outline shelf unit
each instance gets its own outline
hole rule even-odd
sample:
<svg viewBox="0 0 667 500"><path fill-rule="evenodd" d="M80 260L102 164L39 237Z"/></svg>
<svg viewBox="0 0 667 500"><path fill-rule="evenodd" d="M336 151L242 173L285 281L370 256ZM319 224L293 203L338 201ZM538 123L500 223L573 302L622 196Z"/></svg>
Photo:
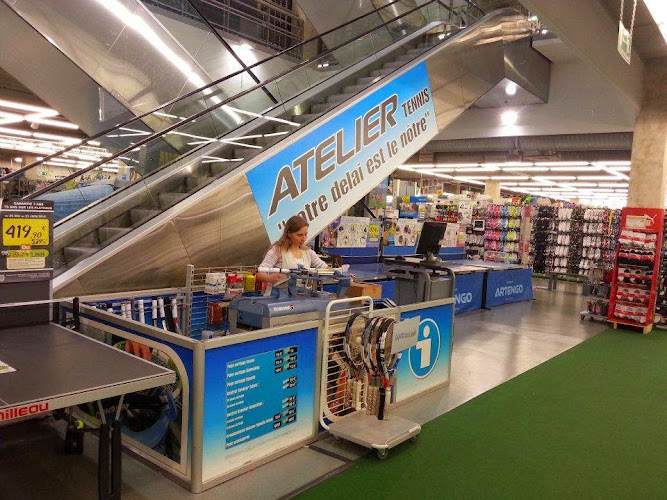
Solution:
<svg viewBox="0 0 667 500"><path fill-rule="evenodd" d="M665 209L626 208L622 209L620 230L612 279L612 287L607 318L616 329L618 325L641 327L645 334L650 332L653 326L663 236Z"/></svg>
<svg viewBox="0 0 667 500"><path fill-rule="evenodd" d="M514 264L519 262L519 257L521 249L520 237L522 213L523 207L516 205L490 205L487 207L484 237L484 261L499 262Z"/></svg>

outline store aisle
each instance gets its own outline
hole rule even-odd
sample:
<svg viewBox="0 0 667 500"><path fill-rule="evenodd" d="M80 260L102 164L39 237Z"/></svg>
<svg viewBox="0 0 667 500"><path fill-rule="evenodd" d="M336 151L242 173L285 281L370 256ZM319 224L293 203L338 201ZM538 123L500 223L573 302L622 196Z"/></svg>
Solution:
<svg viewBox="0 0 667 500"><path fill-rule="evenodd" d="M369 455L356 462L350 469L303 494L302 499L353 499L361 489L370 500L390 497L531 499L537 496L556 499L579 498L627 499L632 498L664 498L667 485L664 469L667 453L664 443L664 416L667 411L667 399L659 396L667 383L667 332L657 330L647 336L635 331L609 329L584 343L503 384L425 425L417 443L401 445L384 463Z"/></svg>
<svg viewBox="0 0 667 500"><path fill-rule="evenodd" d="M432 419L492 388L548 360L605 329L601 323L581 322L578 315L583 303L579 285L561 283L558 293L546 291L546 281L535 279L535 301L502 306L493 310L472 312L456 317L452 366L452 382L449 387L435 391L398 409L396 413L421 422ZM253 499L269 499L289 496L347 467L367 450L328 438L318 442L225 483L200 495L192 495L147 466L126 455L123 464L123 498L127 500L157 498L164 500L191 498L206 500L214 498ZM5 473L0 484L0 498L94 498L96 494L96 437L88 435L84 456L65 456L56 452L61 443L58 434L63 432L63 425L47 420L22 423L23 431L19 433L12 427L0 428L0 467Z"/></svg>

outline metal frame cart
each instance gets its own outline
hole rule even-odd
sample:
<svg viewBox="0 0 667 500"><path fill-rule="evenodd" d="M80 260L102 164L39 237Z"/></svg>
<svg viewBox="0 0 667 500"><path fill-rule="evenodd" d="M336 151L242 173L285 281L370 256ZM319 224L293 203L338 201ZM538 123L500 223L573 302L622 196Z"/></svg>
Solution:
<svg viewBox="0 0 667 500"><path fill-rule="evenodd" d="M347 440L376 451L378 458L385 459L390 449L408 440L415 440L422 428L419 424L394 415L390 417L381 410L382 419L369 410L371 396L370 375L357 382L362 385L356 402L346 392L345 388L349 387L352 367L347 365L345 361L344 332L349 326L347 322L356 315L363 316L367 322L382 315L382 310L373 310L373 298L366 296L350 299L343 299L331 301L325 313L322 358L322 369L320 399L320 424L334 436ZM356 336L359 332L350 332L354 337L352 341L361 342ZM385 317L396 317L391 313ZM342 381L343 391L339 390ZM416 330L414 337L416 343ZM345 309L339 308L346 305Z"/></svg>

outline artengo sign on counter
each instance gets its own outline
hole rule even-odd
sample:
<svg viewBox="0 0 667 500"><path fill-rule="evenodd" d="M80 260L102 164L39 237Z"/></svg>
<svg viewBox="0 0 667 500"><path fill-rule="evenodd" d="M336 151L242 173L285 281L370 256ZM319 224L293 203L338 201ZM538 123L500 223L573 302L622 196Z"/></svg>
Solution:
<svg viewBox="0 0 667 500"><path fill-rule="evenodd" d="M438 132L432 95L425 64L421 63L383 86L346 110L322 123L314 130L246 173L247 178L259 209L269 237L272 243L280 238L286 220L297 213L310 222L310 235L316 235L345 209L355 203L430 140Z"/></svg>

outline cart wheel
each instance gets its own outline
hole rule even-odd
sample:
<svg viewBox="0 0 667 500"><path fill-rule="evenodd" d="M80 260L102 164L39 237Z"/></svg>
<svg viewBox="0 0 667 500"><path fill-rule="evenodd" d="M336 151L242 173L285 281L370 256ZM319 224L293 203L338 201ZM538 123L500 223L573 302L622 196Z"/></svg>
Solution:
<svg viewBox="0 0 667 500"><path fill-rule="evenodd" d="M410 442L414 443L415 442L417 441L418 437L417 435L410 437Z"/></svg>
<svg viewBox="0 0 667 500"><path fill-rule="evenodd" d="M380 460L384 460L387 458L388 454L388 450L386 449L378 449L376 455L377 453L377 458Z"/></svg>

